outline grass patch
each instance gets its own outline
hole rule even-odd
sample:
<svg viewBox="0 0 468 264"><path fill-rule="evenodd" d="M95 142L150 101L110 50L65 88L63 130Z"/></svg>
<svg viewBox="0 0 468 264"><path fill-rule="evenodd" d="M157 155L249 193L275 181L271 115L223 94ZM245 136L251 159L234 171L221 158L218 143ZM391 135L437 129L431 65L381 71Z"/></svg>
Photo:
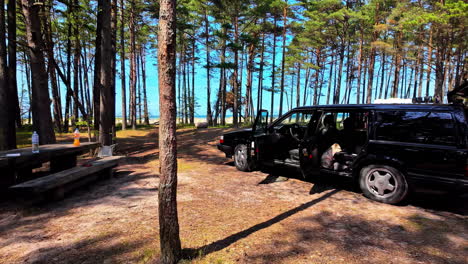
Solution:
<svg viewBox="0 0 468 264"><path fill-rule="evenodd" d="M194 128L196 128L194 124L184 124L180 123L176 125L176 128L179 129Z"/></svg>
<svg viewBox="0 0 468 264"><path fill-rule="evenodd" d="M21 148L30 147L31 145L32 132L28 131L19 131L16 133L17 147L17 148Z"/></svg>
<svg viewBox="0 0 468 264"><path fill-rule="evenodd" d="M155 257L158 252L156 249L148 248L145 248L141 254L140 261L139 259L138 263L148 263L152 261Z"/></svg>
<svg viewBox="0 0 468 264"><path fill-rule="evenodd" d="M200 166L200 164L196 163L188 162L184 162L179 159L178 162L178 172L184 172L192 170Z"/></svg>
<svg viewBox="0 0 468 264"><path fill-rule="evenodd" d="M139 129L135 130L121 130L117 131L117 138L121 138L138 137L142 137L147 135L151 130L152 129Z"/></svg>

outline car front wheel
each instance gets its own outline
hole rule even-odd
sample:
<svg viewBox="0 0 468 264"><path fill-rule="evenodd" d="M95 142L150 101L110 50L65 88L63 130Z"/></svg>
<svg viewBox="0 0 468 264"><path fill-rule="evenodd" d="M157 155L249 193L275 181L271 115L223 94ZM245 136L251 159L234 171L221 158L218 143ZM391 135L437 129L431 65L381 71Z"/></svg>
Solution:
<svg viewBox="0 0 468 264"><path fill-rule="evenodd" d="M390 204L397 204L406 198L408 194L408 185L404 175L398 170L390 166L382 165L372 165L365 167L361 170L359 179L360 187L366 197L379 202Z"/></svg>
<svg viewBox="0 0 468 264"><path fill-rule="evenodd" d="M252 170L252 163L250 158L248 154L248 150L247 146L243 144L240 144L235 147L234 156L234 162L237 169L241 171L247 172Z"/></svg>

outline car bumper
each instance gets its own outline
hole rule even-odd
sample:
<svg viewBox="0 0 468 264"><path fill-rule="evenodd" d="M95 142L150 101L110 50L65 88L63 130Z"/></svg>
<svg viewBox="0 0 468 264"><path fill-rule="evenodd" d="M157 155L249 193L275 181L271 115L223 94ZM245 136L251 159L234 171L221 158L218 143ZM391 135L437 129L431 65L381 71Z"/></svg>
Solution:
<svg viewBox="0 0 468 264"><path fill-rule="evenodd" d="M226 158L227 157L231 158L233 154L233 148L231 146L220 144L219 145L218 143L217 148L226 154Z"/></svg>

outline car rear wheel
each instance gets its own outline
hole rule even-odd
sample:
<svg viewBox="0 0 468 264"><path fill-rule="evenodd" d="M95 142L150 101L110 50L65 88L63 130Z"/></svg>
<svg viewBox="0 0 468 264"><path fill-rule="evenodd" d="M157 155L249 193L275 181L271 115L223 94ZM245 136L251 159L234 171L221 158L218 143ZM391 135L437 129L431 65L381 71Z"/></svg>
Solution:
<svg viewBox="0 0 468 264"><path fill-rule="evenodd" d="M234 161L235 165L238 170L246 172L251 171L253 166L250 158L248 154L248 150L247 146L243 144L240 144L235 147L234 156Z"/></svg>
<svg viewBox="0 0 468 264"><path fill-rule="evenodd" d="M399 171L391 166L381 165L370 165L362 169L360 173L360 177L359 181L360 187L366 197L379 202L390 204L397 204L406 198L408 194L408 185L404 175Z"/></svg>

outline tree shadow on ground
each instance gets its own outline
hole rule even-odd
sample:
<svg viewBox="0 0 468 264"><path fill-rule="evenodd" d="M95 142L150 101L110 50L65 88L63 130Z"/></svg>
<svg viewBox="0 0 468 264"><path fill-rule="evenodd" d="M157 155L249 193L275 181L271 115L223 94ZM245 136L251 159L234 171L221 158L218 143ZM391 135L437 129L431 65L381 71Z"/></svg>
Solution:
<svg viewBox="0 0 468 264"><path fill-rule="evenodd" d="M149 243L151 242L144 239L128 241L124 239L126 234L114 232L116 233L108 233L100 234L96 236L68 244L60 244L42 248L33 251L23 257L23 262L28 263L42 263L46 264L53 263L100 263L135 262L139 261L140 256L134 254L129 258L124 254L131 253Z"/></svg>
<svg viewBox="0 0 468 264"><path fill-rule="evenodd" d="M227 237L213 242L207 245L194 249L184 249L183 256L184 254L184 258L191 259L198 257L207 255L224 249L236 242L251 235L252 234L280 222L293 215L305 210L326 199L340 191L338 190L334 190L318 198L308 202L300 205L281 214L269 220L255 225L249 228L239 232L231 235Z"/></svg>
<svg viewBox="0 0 468 264"><path fill-rule="evenodd" d="M83 208L103 204L107 204L118 207L132 203L136 203L144 197L149 196L154 196L157 192L156 186L150 186L148 178L157 177L157 175L145 172L137 173L132 170L120 170L115 173L113 179L95 181L87 184L79 188L66 193L65 198L60 201L45 201L41 203L32 205L29 201L25 203L18 201L14 198L5 201L0 204L0 216L4 217L0 222L0 237L8 237L8 233L16 231L20 232L19 236L4 240L0 244L0 248L18 242L22 239L28 240L28 230L41 230L46 228L48 223L53 219L68 215L70 211L76 208ZM135 180L143 183L135 186ZM27 230L23 229L27 226Z"/></svg>
<svg viewBox="0 0 468 264"><path fill-rule="evenodd" d="M442 264L447 263L461 264L466 262L467 251L466 244L466 233L468 226L466 222L459 226L460 222L452 221L448 218L432 219L416 214L405 219L406 223L398 224L390 223L385 220L368 220L358 216L338 215L325 211L313 216L301 218L302 224L298 227L288 231L294 233L295 240L282 240L281 235L271 242L276 249L249 256L247 262L271 263L272 261L279 263L299 254L308 256L313 255L315 250L323 251L317 260L327 262L331 260L337 261L336 256L352 257L366 263L376 263L409 262L428 263Z"/></svg>
<svg viewBox="0 0 468 264"><path fill-rule="evenodd" d="M338 189L356 193L362 193L356 181L350 178L331 175L327 175L311 176L306 179L297 170L285 168L264 167L261 171L267 174L266 178L262 180L259 184L269 184L278 182L277 179L281 177L285 177L295 179L313 184L310 191L311 195L334 189ZM468 216L468 195L453 195L448 192L442 192L435 194L425 191L416 188L413 193L409 196L407 200L402 203L394 206L403 206L410 205L422 208L430 211L433 213L440 214L444 212L452 213L464 216Z"/></svg>

